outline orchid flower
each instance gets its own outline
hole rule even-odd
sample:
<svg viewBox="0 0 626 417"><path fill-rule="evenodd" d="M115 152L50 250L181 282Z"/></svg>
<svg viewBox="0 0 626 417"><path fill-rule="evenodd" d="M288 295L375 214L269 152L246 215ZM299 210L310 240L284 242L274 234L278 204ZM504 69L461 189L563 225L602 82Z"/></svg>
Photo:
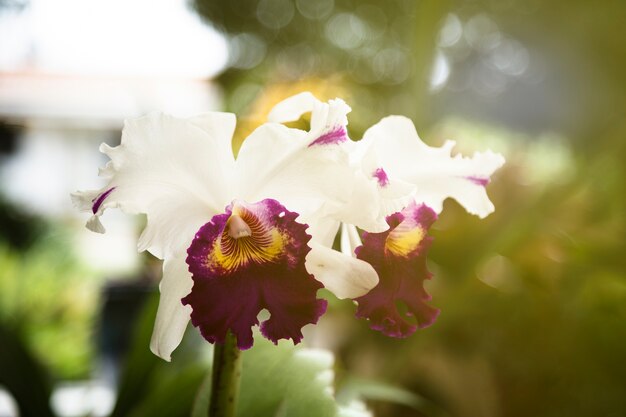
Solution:
<svg viewBox="0 0 626 417"><path fill-rule="evenodd" d="M350 140L342 140L336 145L343 149L344 154L349 156L349 164L355 176L352 191L345 197L342 207L335 207L332 202L327 202L323 211L328 214L319 235L324 236L324 244L331 245L340 228L341 222L350 223L342 219L350 218L355 219L360 223L366 225L365 229L371 232L382 232L390 228L385 220L387 216L402 209L410 202L415 189L412 184L399 180L387 181L385 187L381 187L377 178L372 176L364 160L369 160L373 157L369 151L365 157L363 153L364 148L357 143ZM284 123L298 120L305 114L309 112L314 116L326 105L309 92L304 92L288 98L279 103L270 112L267 119L271 122ZM334 137L344 137L345 125L343 128L319 137L318 141L332 142ZM311 130L318 130L317 121L313 117L311 121Z"/></svg>
<svg viewBox="0 0 626 417"><path fill-rule="evenodd" d="M504 157L493 152L475 153L471 158L450 155L455 143L449 140L440 148L429 147L421 141L411 120L400 116L390 116L371 127L357 145L363 172L369 173L383 190L393 183L409 183L415 187L410 204L387 217L389 229L381 233L363 233L363 243L354 225L343 224L341 242L342 250L370 263L378 273L380 282L372 291L354 300L358 303L356 315L360 318L368 319L371 328L393 337L406 337L417 330L433 323L440 311L426 304L431 298L424 288L424 281L432 277L426 266L426 255L432 240L427 234L443 207L443 201L448 198L454 198L470 213L483 218L494 211L494 206L488 197L485 188L494 172L504 164ZM399 302L404 303L407 311L402 315L396 306ZM407 318L413 318L417 323L410 322Z"/></svg>
<svg viewBox="0 0 626 417"><path fill-rule="evenodd" d="M374 216L352 208L378 192L350 162L346 127L349 108L341 99L325 103L314 101L309 131L290 128L278 123L264 123L244 141L236 159L233 155L231 141L236 122L233 114L214 112L183 119L157 113L125 122L120 145L113 148L103 144L99 149L111 159L100 173L108 184L99 190L74 193L75 205L93 213L86 226L96 232L104 232L100 217L106 209L117 207L128 213L147 214L147 225L139 239L138 248L164 260L160 299L150 349L166 361L180 343L189 319L210 343L223 343L228 331L236 335L238 349L249 349L253 343L252 327L259 324L257 316L265 308L271 316L260 324L261 334L275 343L280 339L292 339L295 344L302 340L301 327L314 322L326 311L327 301L317 298L316 291L324 286L340 298L358 298L378 284L377 274L368 263L330 248L340 220L374 232L386 230L385 213L373 209ZM272 115L283 120L290 115L303 113L297 99L279 104Z"/></svg>

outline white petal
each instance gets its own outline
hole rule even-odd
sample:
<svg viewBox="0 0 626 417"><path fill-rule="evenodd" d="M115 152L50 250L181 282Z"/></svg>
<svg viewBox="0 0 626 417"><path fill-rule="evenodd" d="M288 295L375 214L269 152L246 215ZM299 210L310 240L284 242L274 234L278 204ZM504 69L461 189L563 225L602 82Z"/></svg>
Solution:
<svg viewBox="0 0 626 417"><path fill-rule="evenodd" d="M357 172L353 180L353 185L346 195L346 202L341 206L329 206L327 209L334 217L339 218L343 222L356 225L360 228L370 232L382 232L389 228L385 220L385 214L382 210L383 204L379 187L372 181L364 176L362 172Z"/></svg>
<svg viewBox="0 0 626 417"><path fill-rule="evenodd" d="M346 143L346 147L350 155L350 163L356 173L353 186L348 203L344 206L339 218L352 220L345 223L355 224L359 227L369 232L382 232L388 229L385 218L391 214L401 210L409 204L413 197L415 189L414 185L393 177L382 186L374 174L380 167L371 140L360 140L362 141Z"/></svg>
<svg viewBox="0 0 626 417"><path fill-rule="evenodd" d="M318 243L331 248L333 244L341 223L330 216L325 215L321 215L318 213L313 213L299 216L297 221L308 225L307 233L312 236L313 240Z"/></svg>
<svg viewBox="0 0 626 417"><path fill-rule="evenodd" d="M182 304L181 299L190 293L193 283L191 275L188 271L184 256L164 260L163 275L160 285L161 294L151 341L150 348L153 353L167 361L171 361L171 354L181 342L191 315L192 308Z"/></svg>
<svg viewBox="0 0 626 417"><path fill-rule="evenodd" d="M351 108L341 99L337 98L325 103L317 101L312 111L309 134L309 138L313 141L328 132L339 127L345 128L348 125L347 114L351 112Z"/></svg>
<svg viewBox="0 0 626 417"><path fill-rule="evenodd" d="M343 223L341 226L341 234L340 245L342 253L355 257L356 256L354 252L356 248L362 245L362 242L355 226Z"/></svg>
<svg viewBox="0 0 626 417"><path fill-rule="evenodd" d="M239 181L238 188L241 192L240 197L247 201L257 201L267 198L277 199L289 209L304 214L316 212L323 208L327 214L338 210L350 202L350 196L354 188L355 174L348 162L348 157L341 147L335 145L310 147L306 132L295 129L291 129L279 124L268 123L255 130L244 142L239 153L236 164Z"/></svg>
<svg viewBox="0 0 626 417"><path fill-rule="evenodd" d="M378 277L376 272L370 264L350 256L315 243L310 243L311 250L307 256L305 264L308 272L310 273L338 298L343 299L349 298L353 299L364 295L378 284Z"/></svg>
<svg viewBox="0 0 626 417"><path fill-rule="evenodd" d="M87 229L93 232L103 234L107 231L106 230L100 221L99 216L97 215L92 215L88 220L85 225Z"/></svg>
<svg viewBox="0 0 626 417"><path fill-rule="evenodd" d="M487 195L485 186L493 172L504 164L503 156L492 152L476 153L470 158L459 155L450 156L455 143L449 140L440 148L429 147L421 141L411 120L400 116L391 116L383 119L365 133L364 140L370 140L380 162L390 177L397 178L417 186L415 201L424 203L439 213L442 209L444 200L449 197L454 198L470 213L484 217L493 211L494 207Z"/></svg>
<svg viewBox="0 0 626 417"><path fill-rule="evenodd" d="M376 197L377 192L356 166L350 163L349 152L352 146L345 129L347 122L346 114L351 110L340 98L323 104L309 93L303 93L286 100L275 107L270 116L271 120L286 121L299 117L304 111L312 110L311 129L307 132L274 123L268 123L255 130L243 143L236 162L239 179L238 189L242 191L241 197L249 201L257 201L264 198L274 198L282 202L288 209L296 211L305 217L314 212L319 216L354 224L366 230L379 231L386 229L386 223L380 219L378 206L371 203Z"/></svg>
<svg viewBox="0 0 626 417"><path fill-rule="evenodd" d="M277 104L270 112L268 116L268 121L278 123L284 123L298 120L304 114L308 112L312 112L309 134L314 139L323 134L325 130L331 129L337 126L347 126L348 122L346 116L352 109L342 100L338 98L325 103L316 98L311 92L303 92L286 99Z"/></svg>
<svg viewBox="0 0 626 417"><path fill-rule="evenodd" d="M148 250L156 256L162 258L182 251L189 245L196 231L214 215L222 211L232 198L234 171L234 161L230 147L230 141L235 125L234 115L225 113L210 113L187 119L181 119L157 113L127 121L123 130L121 146L113 148L103 144L100 150L112 159L102 172L111 178L109 182L97 195L110 191L100 205L93 206L97 217L107 208L118 207L127 212L147 214L147 225L138 244L140 250ZM86 198L94 194L84 194L81 202L84 207Z"/></svg>
<svg viewBox="0 0 626 417"><path fill-rule="evenodd" d="M71 199L73 206L81 211L91 211L93 206L93 201L97 198L100 193L99 191L79 191L71 194Z"/></svg>
<svg viewBox="0 0 626 417"><path fill-rule="evenodd" d="M70 194L73 206L81 211L92 211L94 207L94 203L102 192L101 190L95 190L93 191L81 191ZM97 233L105 233L105 229L98 218L104 210L104 206L100 206L98 210L89 218L85 225L87 229Z"/></svg>
<svg viewBox="0 0 626 417"><path fill-rule="evenodd" d="M311 93L309 92L303 92L286 99L274 106L268 115L268 122L284 123L298 120L304 113L311 112L314 108L316 104L321 102Z"/></svg>
<svg viewBox="0 0 626 417"><path fill-rule="evenodd" d="M202 129L213 139L215 146L216 160L228 166L233 165L235 160L232 148L232 138L236 125L236 118L234 114L221 112L209 112L188 118L187 121Z"/></svg>

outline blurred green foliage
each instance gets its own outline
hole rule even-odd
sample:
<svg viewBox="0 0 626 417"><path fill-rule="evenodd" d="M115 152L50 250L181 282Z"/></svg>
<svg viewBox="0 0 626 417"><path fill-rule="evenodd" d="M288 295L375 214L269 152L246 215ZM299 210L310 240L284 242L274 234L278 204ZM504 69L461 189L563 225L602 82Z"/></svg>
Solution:
<svg viewBox="0 0 626 417"><path fill-rule="evenodd" d="M133 336L129 350L124 359L118 389L116 405L110 417L141 417L145 416L184 417L190 416L199 387L206 374L208 357L202 349L205 345L198 342L198 335L189 335L175 353L174 363L165 362L150 352L149 345L158 302L158 295L153 293L133 327Z"/></svg>
<svg viewBox="0 0 626 417"><path fill-rule="evenodd" d="M50 406L50 397L52 390L52 384L46 369L42 365L38 357L32 351L23 334L10 323L1 318L0 323L0 378L0 386L9 391L18 405L20 416L25 417L53 417L54 414Z"/></svg>
<svg viewBox="0 0 626 417"><path fill-rule="evenodd" d="M0 321L22 337L40 360L51 372L51 377L67 379L84 378L93 369L94 353L93 329L95 314L98 308L98 283L91 279L90 269L81 265L72 255L69 243L59 229L51 226L38 217L21 213L13 206L3 201L0 205L0 224L4 225L0 243Z"/></svg>

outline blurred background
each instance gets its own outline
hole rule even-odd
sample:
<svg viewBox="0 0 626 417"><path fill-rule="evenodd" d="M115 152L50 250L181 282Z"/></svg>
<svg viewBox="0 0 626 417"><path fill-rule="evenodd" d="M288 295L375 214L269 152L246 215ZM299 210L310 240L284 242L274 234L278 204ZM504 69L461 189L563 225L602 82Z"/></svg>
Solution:
<svg viewBox="0 0 626 417"><path fill-rule="evenodd" d="M461 153L490 149L505 155L508 164L495 175L488 191L497 211L482 221L465 213L455 201L449 201L434 228L429 267L436 277L426 285L442 315L433 326L403 340L388 339L354 318L352 302L334 301L318 326L307 330L306 344L334 351L337 397L359 393L375 416L626 416L626 194L626 3L620 0L592 2L580 0L192 0L0 0L0 416L127 416L188 415L206 369L204 345L192 327L170 365L153 357L147 347L153 319L160 264L135 248L143 219L112 212L106 214L107 235L94 235L83 228L86 217L71 207L69 192L102 186L95 174L107 159L96 151L99 143L118 144L123 120L157 109L182 116L213 109L238 113L235 149L277 101L307 89L323 99L342 97L352 106L349 129L353 140L388 113L411 116L424 142L436 146L454 138Z"/></svg>

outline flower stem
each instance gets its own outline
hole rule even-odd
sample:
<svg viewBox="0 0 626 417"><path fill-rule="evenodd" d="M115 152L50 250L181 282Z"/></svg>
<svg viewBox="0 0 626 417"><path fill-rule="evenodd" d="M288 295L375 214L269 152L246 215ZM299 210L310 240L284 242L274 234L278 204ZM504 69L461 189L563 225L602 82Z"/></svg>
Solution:
<svg viewBox="0 0 626 417"><path fill-rule="evenodd" d="M235 417L236 409L239 391L242 363L241 351L237 347L235 336L229 331L223 344L215 344L213 361L212 376L211 393L208 414L209 417Z"/></svg>

